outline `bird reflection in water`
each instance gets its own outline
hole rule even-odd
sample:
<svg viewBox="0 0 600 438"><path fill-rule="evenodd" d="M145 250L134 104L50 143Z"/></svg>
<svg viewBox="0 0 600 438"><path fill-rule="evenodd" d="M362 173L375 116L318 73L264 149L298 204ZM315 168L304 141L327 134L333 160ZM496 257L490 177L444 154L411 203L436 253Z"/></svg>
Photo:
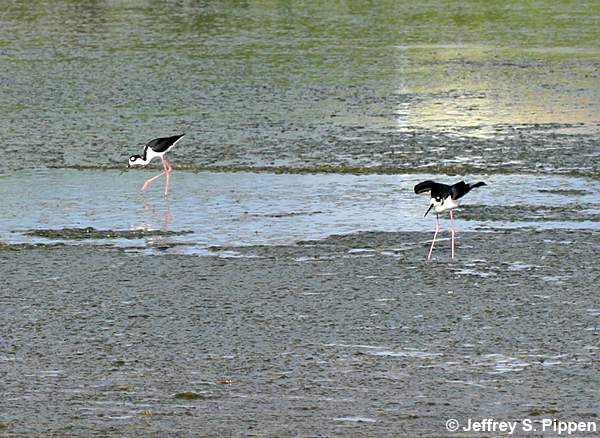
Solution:
<svg viewBox="0 0 600 438"><path fill-rule="evenodd" d="M143 203L143 211L145 219L144 223L134 225L130 228L134 229L148 231L160 231L160 233L152 233L145 238L147 246L153 249L166 250L172 247L173 243L170 238L170 231L173 220L173 216L171 206L170 198L164 198L160 205L156 205L144 196Z"/></svg>

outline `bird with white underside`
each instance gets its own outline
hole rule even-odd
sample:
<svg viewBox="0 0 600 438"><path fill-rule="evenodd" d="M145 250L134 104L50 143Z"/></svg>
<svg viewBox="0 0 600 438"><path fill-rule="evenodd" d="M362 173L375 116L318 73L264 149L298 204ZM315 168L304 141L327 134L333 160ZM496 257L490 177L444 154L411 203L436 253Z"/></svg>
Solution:
<svg viewBox="0 0 600 438"><path fill-rule="evenodd" d="M431 199L429 207L424 216L427 216L433 207L436 214L436 225L433 240L428 255L427 259L430 260L438 233L440 228L439 221L439 214L445 211L449 211L451 223L452 259L455 259L455 228L454 223L453 210L459 206L459 199L475 188L487 185L483 181L472 184L461 181L453 185L448 185L428 180L415 185L414 190L416 194L430 192Z"/></svg>
<svg viewBox="0 0 600 438"><path fill-rule="evenodd" d="M181 134L173 136L153 139L146 144L141 155L131 155L127 163L129 168L136 166L145 166L151 162L154 158L160 158L163 165L163 171L158 175L147 180L144 184L141 190L146 190L150 184L165 174L166 179L165 196L168 195L170 184L170 175L172 171L172 168L165 158L164 155L174 147L181 139L186 134Z"/></svg>

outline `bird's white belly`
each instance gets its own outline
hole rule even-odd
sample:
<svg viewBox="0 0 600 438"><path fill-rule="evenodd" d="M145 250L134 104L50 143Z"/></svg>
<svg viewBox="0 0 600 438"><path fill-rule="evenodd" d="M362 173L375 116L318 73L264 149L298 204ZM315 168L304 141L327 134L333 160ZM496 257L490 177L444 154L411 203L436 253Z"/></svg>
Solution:
<svg viewBox="0 0 600 438"><path fill-rule="evenodd" d="M432 199L433 208L436 213L440 213L445 211L454 209L458 207L459 205L457 201L448 196L448 197L440 201L435 200L437 199Z"/></svg>

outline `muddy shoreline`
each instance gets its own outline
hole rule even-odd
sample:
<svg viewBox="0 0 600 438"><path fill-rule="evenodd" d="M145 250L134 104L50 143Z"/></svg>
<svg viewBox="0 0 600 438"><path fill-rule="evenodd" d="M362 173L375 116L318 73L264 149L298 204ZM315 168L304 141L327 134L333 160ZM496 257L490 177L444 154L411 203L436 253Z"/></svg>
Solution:
<svg viewBox="0 0 600 438"><path fill-rule="evenodd" d="M2 355L3 407L0 411L1 435L88 436L161 435L230 436L436 436L445 435L444 423L447 418L490 417L505 420L554 418L597 421L597 392L600 361L598 346L600 309L597 297L599 234L589 231L513 231L461 233L458 261L449 260L449 240L441 240L434 262L425 262L429 233L362 233L284 246L237 247L238 257L147 256L123 250L86 246L0 250L0 274L4 280Z"/></svg>

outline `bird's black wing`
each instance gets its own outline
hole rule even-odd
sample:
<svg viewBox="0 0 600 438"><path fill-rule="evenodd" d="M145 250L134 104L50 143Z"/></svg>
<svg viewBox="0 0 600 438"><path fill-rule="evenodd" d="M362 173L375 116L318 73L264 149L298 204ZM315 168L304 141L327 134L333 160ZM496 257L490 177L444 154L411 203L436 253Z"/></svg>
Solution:
<svg viewBox="0 0 600 438"><path fill-rule="evenodd" d="M147 143L146 148L150 148L156 152L160 153L165 151L171 147L178 140L186 134L177 135L173 136L154 139Z"/></svg>
<svg viewBox="0 0 600 438"><path fill-rule="evenodd" d="M487 185L483 182L479 182L474 184L468 184L463 181L461 181L451 186L451 191L452 199L458 199L465 195L474 188Z"/></svg>
<svg viewBox="0 0 600 438"><path fill-rule="evenodd" d="M460 198L470 191L471 187L463 181L461 181L451 186L452 198L455 200Z"/></svg>
<svg viewBox="0 0 600 438"><path fill-rule="evenodd" d="M416 194L424 193L429 191L431 193L431 197L437 198L438 197L444 197L451 192L452 187L448 185L439 183L429 180L427 180L415 185L414 190Z"/></svg>

